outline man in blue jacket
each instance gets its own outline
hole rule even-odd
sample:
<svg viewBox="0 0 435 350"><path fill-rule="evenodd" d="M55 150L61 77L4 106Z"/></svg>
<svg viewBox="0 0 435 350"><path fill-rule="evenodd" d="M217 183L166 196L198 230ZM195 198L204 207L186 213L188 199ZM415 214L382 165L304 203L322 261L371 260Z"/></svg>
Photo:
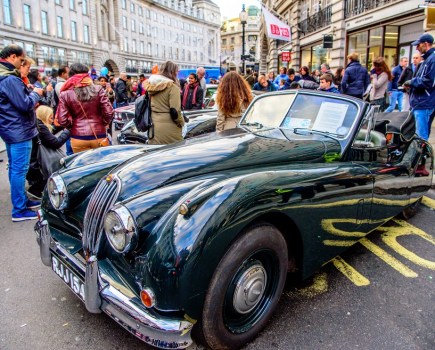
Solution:
<svg viewBox="0 0 435 350"><path fill-rule="evenodd" d="M384 112L393 112L395 108L397 102L399 111L402 111L403 103L402 105L404 95L403 91L399 90L399 79L403 73L404 69L406 69L408 65L408 58L403 56L400 60L400 64L392 69L393 80L389 83L388 88L390 99L390 106Z"/></svg>
<svg viewBox="0 0 435 350"><path fill-rule="evenodd" d="M412 43L422 55L423 60L420 64L417 72L411 80L406 81L403 85L410 88L410 104L415 117L416 125L416 133L423 139L428 140L431 128L432 121L431 116L434 112L435 106L435 49L432 47L434 40L433 36L427 33L425 33L417 40Z"/></svg>
<svg viewBox="0 0 435 350"><path fill-rule="evenodd" d="M8 174L11 190L12 212L12 222L21 221L25 220L36 219L37 215L29 209L37 207L41 203L28 200L25 191L25 179L29 166L32 147L32 140L38 133L36 126L36 119L34 109L43 93L43 89L36 88L30 93L21 79L20 68L25 56L23 49L17 45L8 45L0 53L0 137L5 141L9 165Z"/></svg>
<svg viewBox="0 0 435 350"><path fill-rule="evenodd" d="M348 62L341 84L342 93L345 94L362 99L370 83L370 78L367 69L360 64L359 59L359 53L353 52L347 56Z"/></svg>

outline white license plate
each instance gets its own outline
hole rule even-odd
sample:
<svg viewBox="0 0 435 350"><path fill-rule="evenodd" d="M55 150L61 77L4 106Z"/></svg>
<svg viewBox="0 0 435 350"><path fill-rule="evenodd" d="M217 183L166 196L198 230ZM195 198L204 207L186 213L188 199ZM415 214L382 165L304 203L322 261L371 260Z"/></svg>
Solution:
<svg viewBox="0 0 435 350"><path fill-rule="evenodd" d="M78 277L68 268L56 257L52 255L52 269L70 288L80 299L84 301L85 297L84 296L84 284L80 278Z"/></svg>

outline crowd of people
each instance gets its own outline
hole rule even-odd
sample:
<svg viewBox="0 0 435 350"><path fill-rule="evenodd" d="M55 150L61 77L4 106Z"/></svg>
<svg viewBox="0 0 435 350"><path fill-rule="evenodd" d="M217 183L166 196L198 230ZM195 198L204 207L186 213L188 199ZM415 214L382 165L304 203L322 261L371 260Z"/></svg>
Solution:
<svg viewBox="0 0 435 350"><path fill-rule="evenodd" d="M114 108L126 106L147 92L150 97L155 136L149 139L149 144L168 144L182 140L182 129L185 123L181 110L202 109L206 90L205 69L201 67L189 75L186 82L177 78L179 67L169 60L161 65L158 72L146 79L143 73L136 82L127 73L121 73L117 79L113 76L104 75L98 76L95 70L79 63L61 67L49 79L43 76L39 70L31 68L34 63L19 45L8 45L0 53L0 137L5 141L9 165L8 173L11 189L12 221L35 219L36 215L31 209L39 206L42 191L48 178L41 176L36 161L39 144L56 150L65 144L67 155L109 145ZM368 100L382 111L393 112L397 106L399 111L412 110L415 117L417 134L427 141L434 117L435 97L435 58L433 44L435 38L426 33L412 43L417 49L409 66L407 57L402 57L396 66L390 69L383 57L375 58L369 71L361 64L357 53L348 54L346 67L338 67L334 73L326 62L311 73L307 66L302 66L298 72L291 68L281 67L277 76L274 71L259 75L248 68L245 75L229 71L218 81L212 81L218 84L216 102L218 109L216 128L218 132L237 127L239 120L253 98L252 91L272 91L305 88L352 96L356 98ZM25 184L26 178L30 186L26 193Z"/></svg>

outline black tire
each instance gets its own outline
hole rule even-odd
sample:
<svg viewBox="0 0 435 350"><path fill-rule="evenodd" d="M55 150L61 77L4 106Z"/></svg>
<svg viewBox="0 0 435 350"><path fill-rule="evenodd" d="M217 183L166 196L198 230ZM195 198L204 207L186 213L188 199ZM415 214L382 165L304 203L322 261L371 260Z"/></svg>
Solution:
<svg viewBox="0 0 435 350"><path fill-rule="evenodd" d="M407 220L415 216L418 211L418 208L422 200L422 198L419 198L418 200L404 209L402 211L399 216L404 219Z"/></svg>
<svg viewBox="0 0 435 350"><path fill-rule="evenodd" d="M248 229L233 243L221 260L211 280L205 299L202 317L197 326L196 332L201 342L213 349L236 349L244 345L258 335L272 315L276 307L285 284L288 261L287 245L283 236L274 226L267 224L259 224Z"/></svg>

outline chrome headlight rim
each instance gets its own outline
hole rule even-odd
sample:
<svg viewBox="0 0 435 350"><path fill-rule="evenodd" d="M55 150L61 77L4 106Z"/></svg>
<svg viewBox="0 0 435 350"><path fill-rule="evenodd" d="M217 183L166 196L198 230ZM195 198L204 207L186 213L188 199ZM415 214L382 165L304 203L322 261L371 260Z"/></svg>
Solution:
<svg viewBox="0 0 435 350"><path fill-rule="evenodd" d="M124 253L128 252L132 250L136 247L138 239L137 234L137 229L136 224L130 212L126 207L122 205L118 205L107 212L104 219L104 231L109 243L114 250L119 253ZM123 232L124 236L124 242L123 247L118 246L115 244L114 233L112 230L115 229L114 224L110 230L108 224L109 218L110 220L110 215L114 216L122 227Z"/></svg>
<svg viewBox="0 0 435 350"><path fill-rule="evenodd" d="M66 209L68 201L68 196L67 187L62 177L58 174L54 174L48 179L47 190L51 205L58 210ZM57 200L55 196L58 196L58 200Z"/></svg>

